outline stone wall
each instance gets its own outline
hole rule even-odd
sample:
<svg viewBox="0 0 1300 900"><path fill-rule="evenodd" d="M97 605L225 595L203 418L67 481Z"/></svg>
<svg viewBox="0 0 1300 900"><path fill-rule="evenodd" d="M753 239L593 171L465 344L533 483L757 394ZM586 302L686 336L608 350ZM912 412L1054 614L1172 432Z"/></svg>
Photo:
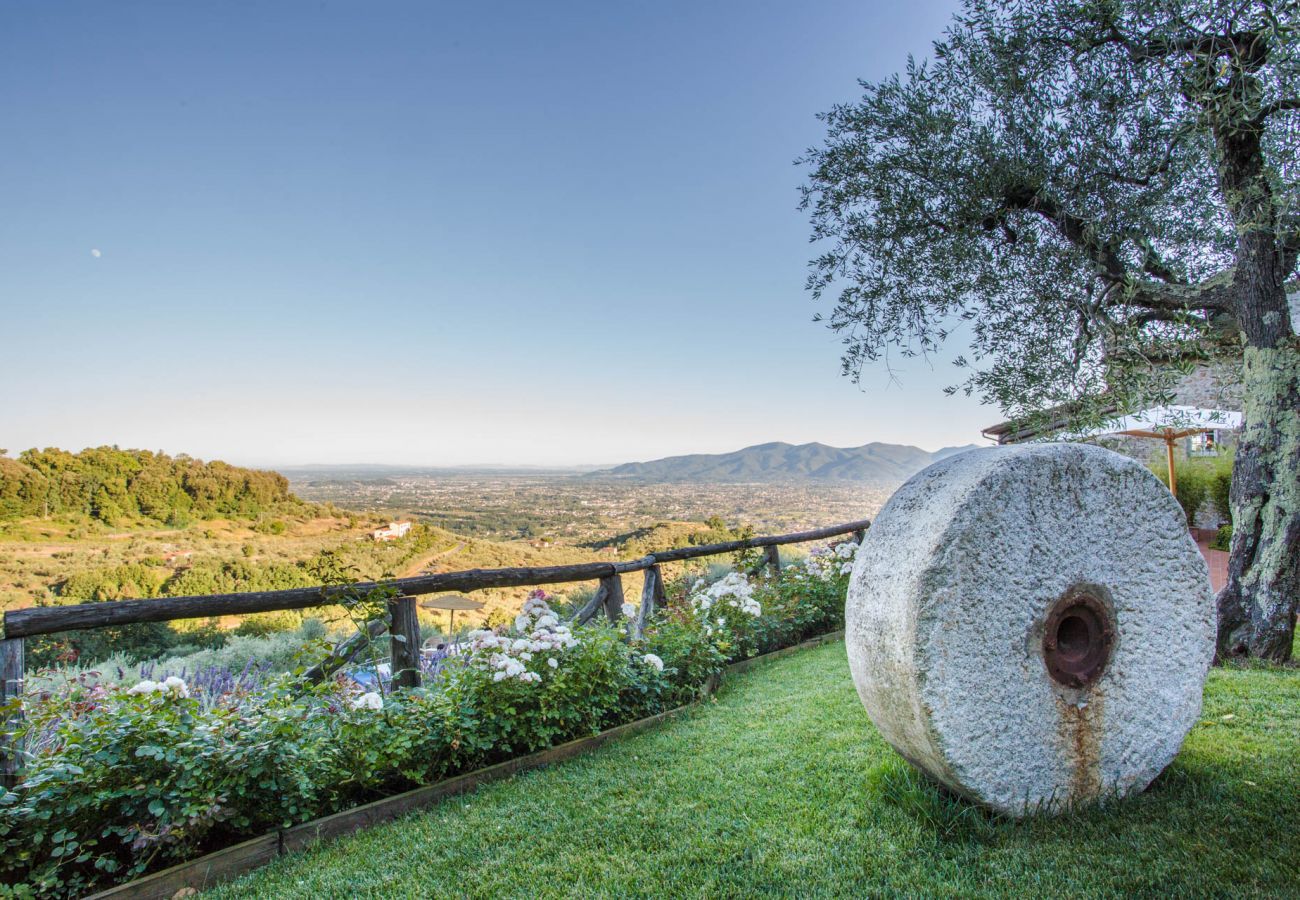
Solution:
<svg viewBox="0 0 1300 900"><path fill-rule="evenodd" d="M1240 359L1230 359L1197 366L1193 372L1181 379L1174 390L1173 405L1191 406L1208 409L1239 411L1243 410L1243 392L1240 369Z"/></svg>

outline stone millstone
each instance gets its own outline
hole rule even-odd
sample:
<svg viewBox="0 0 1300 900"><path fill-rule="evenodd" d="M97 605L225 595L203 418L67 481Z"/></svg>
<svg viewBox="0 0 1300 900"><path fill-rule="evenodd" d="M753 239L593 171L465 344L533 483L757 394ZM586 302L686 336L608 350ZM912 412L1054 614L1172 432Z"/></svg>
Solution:
<svg viewBox="0 0 1300 900"><path fill-rule="evenodd" d="M1171 762L1200 713L1202 689L1213 656L1215 608L1205 565L1177 502L1151 473L1130 458L1090 445L1052 444L975 450L949 457L915 475L890 499L868 532L856 560L847 599L846 642L853 678L867 713L887 741L905 758L959 794L1013 817L1141 792Z"/></svg>

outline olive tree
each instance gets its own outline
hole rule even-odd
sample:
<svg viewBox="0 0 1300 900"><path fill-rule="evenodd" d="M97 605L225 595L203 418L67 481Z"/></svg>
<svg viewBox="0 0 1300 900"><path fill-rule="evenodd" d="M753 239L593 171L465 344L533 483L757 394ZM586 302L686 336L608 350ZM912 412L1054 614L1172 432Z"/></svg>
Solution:
<svg viewBox="0 0 1300 900"><path fill-rule="evenodd" d="M1118 408L1167 402L1178 374L1207 358L1239 359L1245 400L1231 498L1234 527L1228 583L1219 596L1219 652L1285 659L1290 656L1300 582L1300 350L1285 295L1300 249L1298 146L1300 130L1300 0L1091 0L968 0L926 61L879 83L864 83L861 100L825 112L827 139L802 159L809 171L803 202L824 252L811 262L810 290L835 302L828 323L845 337L844 370L853 376L892 347L925 354L956 333L970 344L962 388L998 404L1013 418L1028 419L1050 408L1083 426Z"/></svg>

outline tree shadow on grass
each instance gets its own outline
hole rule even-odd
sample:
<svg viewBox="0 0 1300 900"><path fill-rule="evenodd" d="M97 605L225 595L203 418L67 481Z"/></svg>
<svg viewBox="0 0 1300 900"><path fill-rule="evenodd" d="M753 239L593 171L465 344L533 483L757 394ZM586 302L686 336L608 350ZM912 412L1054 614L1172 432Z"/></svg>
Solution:
<svg viewBox="0 0 1300 900"><path fill-rule="evenodd" d="M1017 857L1023 865L1050 868L1071 878L1089 877L1113 890L1145 890L1160 885L1176 892L1205 893L1245 886L1268 892L1296 878L1300 813L1295 804L1295 778L1269 768L1244 778L1240 764L1202 756L1181 757L1140 794L1083 807L1015 819L990 811L957 795L896 755L873 766L865 775L864 803L894 810L919 827L920 838L943 857L980 871L987 859Z"/></svg>

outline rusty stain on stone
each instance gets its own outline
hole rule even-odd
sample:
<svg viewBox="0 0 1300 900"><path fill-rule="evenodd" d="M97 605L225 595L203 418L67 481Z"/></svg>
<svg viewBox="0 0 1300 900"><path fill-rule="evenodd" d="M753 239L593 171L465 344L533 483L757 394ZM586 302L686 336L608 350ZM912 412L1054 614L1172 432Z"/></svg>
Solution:
<svg viewBox="0 0 1300 900"><path fill-rule="evenodd" d="M1105 691L1101 679L1112 652L1117 626L1104 587L1076 584L1067 589L1049 608L1043 631L1043 660L1050 676L1056 684L1055 699L1058 715L1058 729L1069 772L1069 803L1099 797L1103 788L1101 773L1101 737L1104 732Z"/></svg>
<svg viewBox="0 0 1300 900"><path fill-rule="evenodd" d="M1095 799L1100 796L1103 786L1101 774L1101 736L1104 730L1105 695L1103 690L1095 689L1085 693L1081 699L1074 700L1058 694L1055 699L1058 712L1058 728L1069 771L1069 803Z"/></svg>

